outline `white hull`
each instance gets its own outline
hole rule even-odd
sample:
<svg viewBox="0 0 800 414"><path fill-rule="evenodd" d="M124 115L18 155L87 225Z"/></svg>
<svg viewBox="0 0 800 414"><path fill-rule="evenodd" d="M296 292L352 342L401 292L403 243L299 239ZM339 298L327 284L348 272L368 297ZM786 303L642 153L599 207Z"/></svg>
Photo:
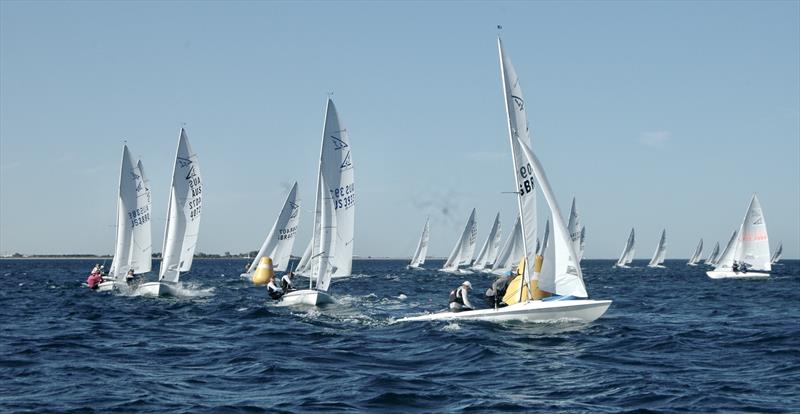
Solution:
<svg viewBox="0 0 800 414"><path fill-rule="evenodd" d="M612 266L612 268L616 268L629 269L630 267L631 266L623 265L616 265Z"/></svg>
<svg viewBox="0 0 800 414"><path fill-rule="evenodd" d="M299 290L292 291L282 296L280 300L279 305L283 306L304 305L316 306L329 303L333 303L333 300L327 292L309 289L305 289Z"/></svg>
<svg viewBox="0 0 800 414"><path fill-rule="evenodd" d="M769 277L769 273L765 273L752 271L744 272L724 271L718 271L707 271L706 273L709 277L713 279L736 278L765 278Z"/></svg>
<svg viewBox="0 0 800 414"><path fill-rule="evenodd" d="M426 270L426 269L420 266L415 266L407 265L406 268L410 270Z"/></svg>
<svg viewBox="0 0 800 414"><path fill-rule="evenodd" d="M694 263L687 263L688 267L689 266L695 267L699 265L695 263Z"/></svg>
<svg viewBox="0 0 800 414"><path fill-rule="evenodd" d="M178 296L178 288L177 284L168 283L164 282L149 282L147 283L141 284L137 290L137 293L141 295L152 296Z"/></svg>
<svg viewBox="0 0 800 414"><path fill-rule="evenodd" d="M471 270L467 269L439 269L438 271L440 272L454 274L471 274L475 273Z"/></svg>
<svg viewBox="0 0 800 414"><path fill-rule="evenodd" d="M454 312L448 311L399 319L397 322L445 320L478 320L495 321L552 322L566 320L570 320L586 322L591 322L599 318L605 313L612 302L611 300L598 300L580 299L582 300L544 301L531 301L508 306L496 309L481 309L469 311Z"/></svg>
<svg viewBox="0 0 800 414"><path fill-rule="evenodd" d="M118 281L112 279L110 280L106 279L105 281L99 284L97 290L100 291L113 291L117 284L118 284L126 286L128 285L124 282L116 282Z"/></svg>
<svg viewBox="0 0 800 414"><path fill-rule="evenodd" d="M666 267L662 265L649 265L646 267L651 268L665 269Z"/></svg>

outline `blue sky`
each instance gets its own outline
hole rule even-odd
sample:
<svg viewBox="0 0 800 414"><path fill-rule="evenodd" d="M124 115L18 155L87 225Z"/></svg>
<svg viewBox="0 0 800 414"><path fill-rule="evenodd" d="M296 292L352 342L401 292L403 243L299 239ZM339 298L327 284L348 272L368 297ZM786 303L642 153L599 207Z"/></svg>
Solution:
<svg viewBox="0 0 800 414"><path fill-rule="evenodd" d="M355 253L366 256L411 256L427 214L432 218L430 255L447 255L473 206L477 208L481 243L496 212L500 211L505 238L516 213L513 179L496 46L497 24L503 24L503 41L523 84L535 151L543 162L563 209L575 194L587 231L587 258L618 257L631 226L637 229L637 257L650 257L663 227L667 229L668 258L688 258L701 236L709 249L717 239L723 243L741 220L752 192L757 192L764 208L772 246L784 242L785 257L800 258L800 2L96 2L4 2L0 2L0 253L111 253L113 249L116 186L123 139L143 162L153 193L154 250L160 250L170 174L180 125L185 123L204 175L204 212L198 251L214 253L256 250L271 226L294 179L307 210L312 204L326 95L331 91L351 140L358 192ZM304 213L294 253L300 255L310 235L311 213Z"/></svg>

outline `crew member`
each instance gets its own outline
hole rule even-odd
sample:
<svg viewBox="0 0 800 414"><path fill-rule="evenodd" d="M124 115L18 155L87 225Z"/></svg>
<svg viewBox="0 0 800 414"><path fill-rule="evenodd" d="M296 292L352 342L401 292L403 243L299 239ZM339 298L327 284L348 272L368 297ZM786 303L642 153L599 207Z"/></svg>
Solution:
<svg viewBox="0 0 800 414"><path fill-rule="evenodd" d="M284 293L282 289L278 286L275 283L275 279L274 277L270 279L270 281L267 287L269 296L273 299L276 300L280 299L283 295Z"/></svg>
<svg viewBox="0 0 800 414"><path fill-rule="evenodd" d="M449 307L452 311L456 312L464 310L472 310L473 307L469 300L468 295L468 291L473 287L469 281L464 281L461 286L454 290L450 294L450 300Z"/></svg>
<svg viewBox="0 0 800 414"><path fill-rule="evenodd" d="M282 277L280 282L281 288L284 292L288 292L296 289L293 285L293 277L294 275L292 271L289 271Z"/></svg>

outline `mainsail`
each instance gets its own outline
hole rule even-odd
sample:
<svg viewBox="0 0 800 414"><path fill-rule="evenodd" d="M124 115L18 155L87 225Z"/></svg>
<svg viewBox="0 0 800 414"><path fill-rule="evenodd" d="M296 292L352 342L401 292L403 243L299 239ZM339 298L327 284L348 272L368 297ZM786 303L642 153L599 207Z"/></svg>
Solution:
<svg viewBox="0 0 800 414"><path fill-rule="evenodd" d="M428 217L423 228L422 234L419 241L413 257L409 265L409 266L414 267L418 267L425 263L426 258L429 240L430 221Z"/></svg>
<svg viewBox="0 0 800 414"><path fill-rule="evenodd" d="M619 259L615 265L619 267L629 264L633 261L633 257L635 252L635 233L633 227L628 238L625 246Z"/></svg>
<svg viewBox="0 0 800 414"><path fill-rule="evenodd" d="M737 230L734 230L726 246L722 252L716 260L715 265L715 269L719 268L722 269L731 269L733 264L736 248L738 232Z"/></svg>
<svg viewBox="0 0 800 414"><path fill-rule="evenodd" d="M121 167L117 203L117 218L115 252L109 271L109 277L114 278L123 277L132 268L137 275L151 271L152 255L151 230L151 199L149 183L144 174L142 164L140 160L134 165L128 147L124 144Z"/></svg>
<svg viewBox="0 0 800 414"><path fill-rule="evenodd" d="M667 248L666 242L665 229L663 229L660 239L653 256L651 260L648 265L649 267L653 267L661 265L664 261L666 253L666 246Z"/></svg>
<svg viewBox="0 0 800 414"><path fill-rule="evenodd" d="M705 264L710 265L714 264L719 254L720 246L719 247L719 242L716 242L714 247L710 254L706 259L704 262Z"/></svg>
<svg viewBox="0 0 800 414"><path fill-rule="evenodd" d="M771 271L771 256L769 250L768 236L765 221L760 203L755 193L752 198L745 217L740 229L735 259L742 263L746 264L748 269L756 270Z"/></svg>
<svg viewBox="0 0 800 414"><path fill-rule="evenodd" d="M248 269L247 273L252 273L258 265L262 257L267 256L272 259L274 271L285 271L288 266L298 224L299 220L299 205L296 200L297 192L297 183L295 182L287 196L280 213L267 236L253 261Z"/></svg>
<svg viewBox="0 0 800 414"><path fill-rule="evenodd" d="M477 257L473 266L474 269L479 270L490 268L496 260L499 252L501 235L499 214L498 212L494 221L488 236Z"/></svg>
<svg viewBox="0 0 800 414"><path fill-rule="evenodd" d="M180 272L190 271L197 242L202 211L202 182L199 164L197 156L191 149L185 129L181 128L179 140L170 188L167 219L164 241L162 252L163 256L160 269L159 280L170 282L178 282Z"/></svg>
<svg viewBox="0 0 800 414"><path fill-rule="evenodd" d="M327 291L331 278L350 275L352 267L355 195L351 149L347 131L342 127L333 101L329 98L327 103L318 176L317 199L315 205L315 220L312 251L311 252L311 276L316 282L316 289Z"/></svg>
<svg viewBox="0 0 800 414"><path fill-rule="evenodd" d="M577 262L582 261L583 247L583 238L585 234L585 228L582 227L579 215L576 206L576 200L574 196L573 198L567 227L569 232L570 238L577 256Z"/></svg>
<svg viewBox="0 0 800 414"><path fill-rule="evenodd" d="M462 233L444 265L442 270L448 272L456 271L460 265L467 264L471 261L472 255L474 252L477 227L475 218L476 210L473 208Z"/></svg>
<svg viewBox="0 0 800 414"><path fill-rule="evenodd" d="M701 255L703 248L703 239L701 238L693 254L689 260L688 263L689 265L693 265L697 264L700 260Z"/></svg>
<svg viewBox="0 0 800 414"><path fill-rule="evenodd" d="M770 261L772 265L773 264L778 263L782 256L782 242L780 242L777 248Z"/></svg>

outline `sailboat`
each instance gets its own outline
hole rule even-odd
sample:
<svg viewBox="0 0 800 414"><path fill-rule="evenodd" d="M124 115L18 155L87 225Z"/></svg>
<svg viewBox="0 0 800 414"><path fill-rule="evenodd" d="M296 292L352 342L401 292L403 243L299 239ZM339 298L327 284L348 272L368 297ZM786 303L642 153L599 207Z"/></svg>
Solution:
<svg viewBox="0 0 800 414"><path fill-rule="evenodd" d="M571 241L573 243L574 249L577 255L577 260L579 263L582 259L584 251L585 237L585 227L581 226L580 218L576 206L576 200L573 196L568 225L568 229Z"/></svg>
<svg viewBox="0 0 800 414"><path fill-rule="evenodd" d="M701 238L695 250L695 251L687 263L687 265L691 266L695 266L699 263L701 254L703 249L703 239Z"/></svg>
<svg viewBox="0 0 800 414"><path fill-rule="evenodd" d="M449 273L464 273L466 274L473 273L469 270L460 268L460 266L471 264L472 258L474 252L477 233L477 225L475 215L477 211L473 208L462 232L443 267L438 271Z"/></svg>
<svg viewBox="0 0 800 414"><path fill-rule="evenodd" d="M295 236L299 221L299 205L297 202L297 189L298 185L296 181L291 188L287 196L280 213L254 259L246 271L239 276L250 280L262 257L266 256L271 258L273 262L273 268L275 272L284 272L288 267L291 253L295 240Z"/></svg>
<svg viewBox="0 0 800 414"><path fill-rule="evenodd" d="M782 256L782 242L780 242L775 252L771 258L770 261L772 265L778 264L778 263Z"/></svg>
<svg viewBox="0 0 800 414"><path fill-rule="evenodd" d="M758 197L754 194L751 200L747 211L738 231L738 235L733 238L722 254L714 270L706 272L708 276L715 279L726 278L767 278L771 269L771 258L769 250L768 234L762 209Z"/></svg>
<svg viewBox="0 0 800 414"><path fill-rule="evenodd" d="M419 241L413 257L411 261L407 267L409 269L417 269L421 270L424 268L420 267L425 263L427 252L429 240L429 232L430 228L429 221L429 216L426 221Z"/></svg>
<svg viewBox="0 0 800 414"><path fill-rule="evenodd" d="M665 268L663 265L666 253L666 242L665 229L663 229L660 239L653 256L651 260L648 265L649 268Z"/></svg>
<svg viewBox="0 0 800 414"><path fill-rule="evenodd" d="M498 257L499 253L501 237L501 231L500 216L498 212L486 240L478 254L474 263L471 269L476 271L481 272L491 269Z"/></svg>
<svg viewBox="0 0 800 414"><path fill-rule="evenodd" d="M115 251L106 280L97 287L99 291L111 290L115 287L127 287L126 275L131 268L135 274L147 273L151 270L152 260L151 223L151 199L149 182L145 176L141 160L134 164L127 145L124 145L120 171L120 175L117 200L117 214Z"/></svg>
<svg viewBox="0 0 800 414"><path fill-rule="evenodd" d="M434 320L471 319L495 321L545 321L566 320L593 321L605 313L612 301L589 299L583 280L580 266L566 226L548 180L540 163L528 145L527 119L520 85L510 61L504 54L501 41L498 37L502 79L508 123L508 130L514 164L515 182L519 190L518 207L523 237L524 254L522 262L523 273L511 282L508 289L517 300L504 307L456 312L444 312L401 319L406 320ZM536 238L535 232L531 232L527 225L535 222L535 209L528 208L536 195L535 189L538 182L550 211L553 225L552 238L542 242L542 249L548 257L536 256L533 248ZM515 283L519 285L519 295L514 296L512 287ZM510 296L507 291L504 301Z"/></svg>
<svg viewBox="0 0 800 414"><path fill-rule="evenodd" d="M714 248L704 262L704 264L709 265L713 265L716 259L719 254L719 248L720 250L719 242L716 242Z"/></svg>
<svg viewBox="0 0 800 414"><path fill-rule="evenodd" d="M202 181L198 157L191 148L185 129L181 127L171 181L161 265L159 272L159 280L155 282L144 283L137 289L140 294L156 296L169 295L177 295L180 272L188 272L191 268L199 234L199 228L202 215Z"/></svg>
<svg viewBox="0 0 800 414"><path fill-rule="evenodd" d="M619 268L629 268L628 264L632 263L635 250L635 234L633 227L628 238L625 246L620 257L614 266L614 267Z"/></svg>
<svg viewBox="0 0 800 414"><path fill-rule="evenodd" d="M524 253L522 242L522 236L521 223L518 216L517 217L513 228L507 240L499 254L491 269L491 273L502 275L509 274L516 265L518 260Z"/></svg>
<svg viewBox="0 0 800 414"><path fill-rule="evenodd" d="M315 306L333 301L328 292L332 277L350 276L352 267L355 200L354 176L351 146L346 129L342 127L333 101L329 98L327 102L320 157L312 239L307 261L308 265L309 288L286 293L281 299L281 305L290 305L303 304Z"/></svg>

